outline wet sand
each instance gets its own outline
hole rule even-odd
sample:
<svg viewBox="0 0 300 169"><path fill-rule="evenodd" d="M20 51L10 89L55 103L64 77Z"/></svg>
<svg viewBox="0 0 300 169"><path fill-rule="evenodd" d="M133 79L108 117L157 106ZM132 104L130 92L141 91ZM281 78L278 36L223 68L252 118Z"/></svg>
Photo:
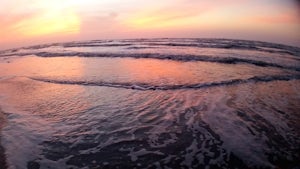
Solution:
<svg viewBox="0 0 300 169"><path fill-rule="evenodd" d="M4 114L2 110L1 109L0 107L0 167L1 169L5 169L7 168L5 156L4 149L2 145L1 144L1 130L4 126L6 122L5 121Z"/></svg>

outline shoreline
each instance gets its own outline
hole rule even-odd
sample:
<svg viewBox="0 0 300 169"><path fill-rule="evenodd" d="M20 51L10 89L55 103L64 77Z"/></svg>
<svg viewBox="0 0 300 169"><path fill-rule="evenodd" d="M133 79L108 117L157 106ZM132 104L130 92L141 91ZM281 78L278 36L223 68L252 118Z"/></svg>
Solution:
<svg viewBox="0 0 300 169"><path fill-rule="evenodd" d="M0 107L0 168L3 169L7 169L7 165L6 160L4 147L1 144L1 131L4 126L6 122L3 111L2 111Z"/></svg>

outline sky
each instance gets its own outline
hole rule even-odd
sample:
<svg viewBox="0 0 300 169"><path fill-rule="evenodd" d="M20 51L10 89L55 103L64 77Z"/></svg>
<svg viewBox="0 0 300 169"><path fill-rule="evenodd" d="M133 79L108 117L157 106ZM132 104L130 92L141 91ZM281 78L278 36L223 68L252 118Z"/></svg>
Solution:
<svg viewBox="0 0 300 169"><path fill-rule="evenodd" d="M213 0L209 1L199 0L0 0L0 50L43 43L99 39L148 38L225 38L255 40L279 43L296 46L300 47L300 1L296 0Z"/></svg>

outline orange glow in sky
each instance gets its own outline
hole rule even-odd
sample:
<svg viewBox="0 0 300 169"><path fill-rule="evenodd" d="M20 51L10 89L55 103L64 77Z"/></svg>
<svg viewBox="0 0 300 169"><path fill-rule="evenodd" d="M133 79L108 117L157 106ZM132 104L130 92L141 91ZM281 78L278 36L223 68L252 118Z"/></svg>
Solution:
<svg viewBox="0 0 300 169"><path fill-rule="evenodd" d="M43 16L34 17L27 20L22 21L14 25L14 27L18 32L24 36L29 37L41 36L58 33L79 33L80 20L76 14L69 12L54 11L50 11Z"/></svg>
<svg viewBox="0 0 300 169"><path fill-rule="evenodd" d="M153 38L165 37L176 38L180 37L193 38L226 38L268 41L293 45L300 46L300 14L299 3L295 0L218 0L214 1L194 0L163 0L159 1L137 0L25 0L1 0L0 5L0 25L1 29L0 36L0 49L3 49L34 44L63 41L85 40L90 39Z"/></svg>

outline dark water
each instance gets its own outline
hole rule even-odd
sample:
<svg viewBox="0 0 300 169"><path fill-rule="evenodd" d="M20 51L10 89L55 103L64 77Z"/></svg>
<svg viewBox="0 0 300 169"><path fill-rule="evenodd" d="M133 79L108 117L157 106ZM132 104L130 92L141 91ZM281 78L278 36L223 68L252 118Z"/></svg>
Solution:
<svg viewBox="0 0 300 169"><path fill-rule="evenodd" d="M97 40L91 41L49 44L10 50L0 52L0 106L3 111L0 116L2 127L0 139L4 150L0 155L10 169L27 168L177 168L242 168L296 168L300 166L300 49L296 47L260 42L218 39L137 39L135 40Z"/></svg>

